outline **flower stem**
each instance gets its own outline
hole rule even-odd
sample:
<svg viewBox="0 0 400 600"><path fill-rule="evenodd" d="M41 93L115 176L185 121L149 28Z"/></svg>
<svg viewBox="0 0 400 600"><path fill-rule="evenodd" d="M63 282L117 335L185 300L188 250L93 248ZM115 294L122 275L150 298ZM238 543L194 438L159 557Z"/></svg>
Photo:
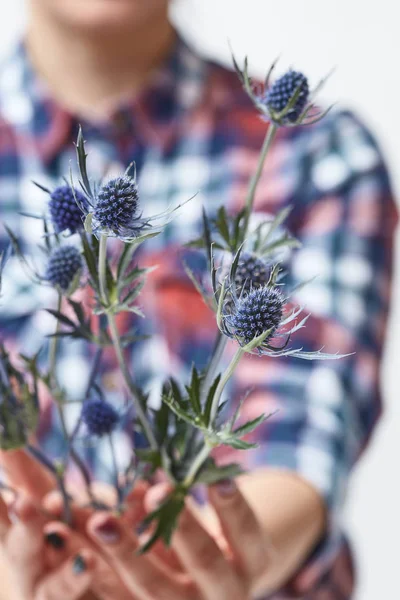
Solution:
<svg viewBox="0 0 400 600"><path fill-rule="evenodd" d="M243 243L246 239L248 232L250 216L253 209L255 195L258 183L261 176L267 155L278 128L274 123L270 123L268 127L260 153L256 171L252 176L250 180L245 202L245 208L246 208L243 226L240 238L240 243ZM219 333L215 344L214 351L207 369L201 392L201 401L205 402L214 378L227 343L227 338Z"/></svg>
<svg viewBox="0 0 400 600"><path fill-rule="evenodd" d="M109 434L108 439L109 437L109 442L112 462L113 464L114 477L115 481L115 487L117 494L117 510L120 510L123 500L123 492L120 485L118 464L117 462L115 448L113 441L112 434Z"/></svg>
<svg viewBox="0 0 400 600"><path fill-rule="evenodd" d="M52 385L56 385L55 384L57 380L56 373L56 364L58 344L59 339L57 335L59 331L60 327L60 322L57 318L56 324L55 335L51 338L50 342L49 351L49 372ZM62 295L59 291L58 295L57 308L57 312L60 312L62 303Z"/></svg>
<svg viewBox="0 0 400 600"><path fill-rule="evenodd" d="M118 330L114 314L109 313L107 314L109 327L119 367L124 378L126 384L133 397L135 404L136 413L146 435L148 441L152 449L158 449L158 445L155 437L142 406L137 398L137 390L126 364L120 340L120 334Z"/></svg>
<svg viewBox="0 0 400 600"><path fill-rule="evenodd" d="M236 352L224 373L219 383L214 396L210 414L210 421L209 428L211 431L216 417L221 396L227 383L233 374L235 369L241 358L245 352L243 348L239 348ZM183 482L184 487L189 488L193 483L197 474L208 457L213 447L212 445L205 440L205 444L194 459L188 472Z"/></svg>
<svg viewBox="0 0 400 600"><path fill-rule="evenodd" d="M108 300L107 287L106 276L106 272L107 244L107 239L108 239L106 234L101 234L100 239L99 249L98 264L99 273L100 295L100 299L103 304L107 306Z"/></svg>
<svg viewBox="0 0 400 600"><path fill-rule="evenodd" d="M219 332L217 336L215 346L209 363L207 368L201 389L201 395L200 397L201 405L204 406L210 389L219 367L220 362L227 343L228 342L228 338L220 332Z"/></svg>
<svg viewBox="0 0 400 600"><path fill-rule="evenodd" d="M268 127L260 153L257 168L255 172L251 177L245 203L246 212L245 213L244 221L241 238L241 243L243 243L247 237L250 217L253 209L255 194L259 180L261 176L265 161L269 150L278 128L274 123L270 123Z"/></svg>
<svg viewBox="0 0 400 600"><path fill-rule="evenodd" d="M186 476L182 484L185 488L189 489L193 483L199 471L204 463L207 459L213 447L206 443L203 447L199 452L194 459Z"/></svg>
<svg viewBox="0 0 400 600"><path fill-rule="evenodd" d="M62 399L62 393L59 387L57 377L56 370L58 343L59 339L57 335L56 335L51 338L49 351L49 362L50 388L57 406L62 430L65 438L68 444L68 452L71 456L81 474L86 486L89 497L92 497L92 493L90 487L90 476L85 464L72 446L73 436L71 438L68 434L68 430L64 413ZM60 292L58 296L57 311L60 312L62 303L62 295ZM57 319L55 334L59 333L60 321ZM68 496L63 493L64 503L68 501ZM70 511L69 507L64 507L64 512Z"/></svg>
<svg viewBox="0 0 400 600"><path fill-rule="evenodd" d="M124 356L119 333L114 314L110 311L106 312L112 342L116 353L118 364L126 384L133 398L137 415L142 426L148 441L152 449L158 449L158 445L144 410L138 399L136 387L128 370ZM100 299L106 308L108 308L108 299L106 281L106 264L107 236L102 233L100 240L98 264L100 291Z"/></svg>
<svg viewBox="0 0 400 600"><path fill-rule="evenodd" d="M216 389L211 408L210 415L210 426L211 428L216 417L221 396L226 385L229 380L233 374L236 367L245 352L243 348L239 347L236 352L224 373Z"/></svg>

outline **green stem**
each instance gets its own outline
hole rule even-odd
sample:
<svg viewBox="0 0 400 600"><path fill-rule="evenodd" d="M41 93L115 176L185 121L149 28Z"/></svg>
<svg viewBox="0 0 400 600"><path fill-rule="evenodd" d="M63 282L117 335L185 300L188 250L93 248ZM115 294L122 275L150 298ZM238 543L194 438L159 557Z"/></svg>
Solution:
<svg viewBox="0 0 400 600"><path fill-rule="evenodd" d="M245 206L246 210L245 214L243 227L240 239L240 244L245 241L248 233L249 221L253 209L255 194L259 180L261 176L267 155L277 131L277 126L271 122L266 133L260 153L256 171L252 176L250 180L245 202ZM207 369L201 392L201 399L203 403L207 397L224 351L227 341L226 337L219 333L215 346L214 351Z"/></svg>
<svg viewBox="0 0 400 600"><path fill-rule="evenodd" d="M267 155L278 128L274 123L270 123L267 130L260 154L256 171L251 177L245 203L246 213L245 211L244 223L242 231L241 242L243 243L246 239L248 233L249 221L253 208L255 194L259 180L261 176L265 161Z"/></svg>
<svg viewBox="0 0 400 600"><path fill-rule="evenodd" d="M99 275L100 293L100 299L103 304L107 305L108 303L107 284L106 279L106 269L107 261L106 263L107 253L107 239L108 239L106 234L101 234L100 239L99 249L98 264Z"/></svg>
<svg viewBox="0 0 400 600"><path fill-rule="evenodd" d="M213 402L211 407L210 416L210 426L212 426L214 421L217 414L219 404L221 396L226 385L229 380L232 376L237 365L245 352L243 348L239 347L221 378L214 395Z"/></svg>
<svg viewBox="0 0 400 600"><path fill-rule="evenodd" d="M58 344L59 339L57 335L55 335L50 339L49 352L49 371L52 387L56 385L57 378L56 375L56 364ZM59 291L58 295L57 308L57 312L61 312L62 299L62 295ZM56 325L55 334L58 334L60 327L60 322L57 318Z"/></svg>
<svg viewBox="0 0 400 600"><path fill-rule="evenodd" d="M200 395L201 406L204 406L210 389L214 380L217 371L224 351L227 343L229 339L219 331L213 353L211 359L207 368L201 389L201 397Z"/></svg>
<svg viewBox="0 0 400 600"><path fill-rule="evenodd" d="M210 420L209 429L212 430L213 424L216 417L221 396L226 385L233 374L238 363L245 352L243 348L238 348L222 377L217 388L214 396L210 414ZM188 488L192 485L195 478L205 461L208 457L213 447L205 439L205 444L194 459L188 472L183 482L184 487Z"/></svg>
<svg viewBox="0 0 400 600"><path fill-rule="evenodd" d="M115 449L112 437L112 434L109 434L109 442L113 467L115 483L115 487L117 494L117 510L119 510L122 504L123 496L120 484L119 477L119 472L118 465L116 457Z"/></svg>
<svg viewBox="0 0 400 600"><path fill-rule="evenodd" d="M199 471L204 463L207 459L213 447L206 443L196 456L192 463L188 472L182 484L185 488L189 489L193 483Z"/></svg>
<svg viewBox="0 0 400 600"><path fill-rule="evenodd" d="M135 407L137 416L141 424L151 447L154 450L158 449L158 445L150 424L143 409L143 408L137 398L136 388L133 382L129 371L126 365L120 340L120 335L116 324L115 317L112 313L107 313L109 327L119 367L124 378L125 382L135 401Z"/></svg>
<svg viewBox="0 0 400 600"><path fill-rule="evenodd" d="M120 338L121 337L116 324L115 316L109 309L109 301L107 291L106 279L107 243L107 236L103 233L100 238L98 265L100 292L100 299L106 309L106 313L112 341L116 354L118 364L126 384L132 396L135 406L137 416L142 426L151 448L155 450L158 449L158 445L144 410L137 398L137 393L136 388L126 364Z"/></svg>

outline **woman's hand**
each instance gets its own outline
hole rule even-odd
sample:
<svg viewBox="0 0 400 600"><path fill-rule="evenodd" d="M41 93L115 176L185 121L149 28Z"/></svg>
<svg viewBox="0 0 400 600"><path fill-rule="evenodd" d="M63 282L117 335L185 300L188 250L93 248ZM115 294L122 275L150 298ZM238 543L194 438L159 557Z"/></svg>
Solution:
<svg viewBox="0 0 400 600"><path fill-rule="evenodd" d="M3 555L12 567L12 577L10 582L13 587L8 593L8 597L26 600L76 600L89 597L84 595L91 585L96 562L93 552L82 548L69 557L72 547L67 552L60 548L56 551L50 544L46 543L45 529L46 525L46 517L27 499L18 497L14 504L10 513L4 501L0 498L0 543L3 549ZM53 533L50 528L47 533Z"/></svg>
<svg viewBox="0 0 400 600"><path fill-rule="evenodd" d="M210 489L210 500L219 518L223 533L229 543L229 551L225 550L201 522L189 501L180 517L178 527L172 538L172 549L184 570L174 569L163 561L161 557L151 553L142 556L137 553L140 543L132 528L127 528L123 519L119 519L108 512L100 512L91 516L86 525L88 534L96 543L110 564L137 600L197 600L220 600L225 597L234 600L245 600L250 598L253 584L267 569L270 547L251 509L233 482L225 482ZM164 484L148 493L153 502L157 496L168 491Z"/></svg>

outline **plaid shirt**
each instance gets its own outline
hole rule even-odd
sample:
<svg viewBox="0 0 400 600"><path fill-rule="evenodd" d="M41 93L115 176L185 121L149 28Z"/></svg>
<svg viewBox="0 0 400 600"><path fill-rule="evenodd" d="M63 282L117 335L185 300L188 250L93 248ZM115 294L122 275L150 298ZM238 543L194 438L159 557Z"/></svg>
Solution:
<svg viewBox="0 0 400 600"><path fill-rule="evenodd" d="M240 365L229 391L238 399L249 386L253 389L244 406L244 419L280 409L255 433L259 448L234 455L247 468L265 466L293 471L312 484L324 498L329 510L329 523L325 538L293 580L272 599L344 600L351 597L354 579L350 551L341 530L341 511L351 469L365 447L381 411L378 376L390 290L393 234L396 218L387 172L373 137L359 120L349 112L334 112L315 126L280 130L260 182L255 201L256 211L272 215L287 205L293 205L288 228L303 243L287 265L287 281L290 286L317 275L295 298L313 314L305 329L297 334L296 344L306 349L356 354L340 361L312 362L290 359L269 359L247 356ZM143 92L100 123L81 120L89 153L89 168L94 178L123 170L133 159L137 164L140 195L145 214L154 214L199 192L195 200L186 205L164 233L143 246L140 262L159 265L150 278L140 299L147 318L137 320L138 333L153 336L137 343L127 357L137 378L158 400L161 381L171 373L184 380L193 361L200 367L206 363L216 333L215 319L192 287L182 266L184 260L201 274L204 264L196 251L182 250L183 244L199 234L202 205L211 215L221 204L236 212L242 205L250 175L254 172L266 127L244 93L235 75L218 65L200 59L179 39L171 57ZM19 234L39 270L44 264L36 245L42 236L40 222L18 216L21 211L43 212L47 197L30 183L32 179L50 188L60 183L75 161L73 142L76 138L78 119L53 101L44 83L35 75L22 45L3 66L0 75L0 217ZM54 291L30 285L16 260L6 268L0 320L1 333L16 351L33 352L54 326L54 319L39 308L55 305ZM91 350L78 341L62 346L59 362L59 376L73 400L82 397L88 372ZM45 450L59 456L64 450L57 417L49 399L44 396L40 438ZM107 477L111 462L107 447L82 444L81 449L98 477ZM101 382L109 397L122 404L113 352L106 353ZM79 411L79 404L71 403L67 417L72 427ZM121 461L127 453L127 441L122 435L117 448ZM130 316L120 318L120 327L133 324ZM222 452L220 460L232 460L234 452Z"/></svg>

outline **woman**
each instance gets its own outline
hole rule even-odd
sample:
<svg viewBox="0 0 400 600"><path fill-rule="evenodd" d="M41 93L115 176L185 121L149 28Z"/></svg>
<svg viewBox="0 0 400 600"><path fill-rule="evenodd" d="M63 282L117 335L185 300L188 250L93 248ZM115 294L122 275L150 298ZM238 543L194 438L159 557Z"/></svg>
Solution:
<svg viewBox="0 0 400 600"><path fill-rule="evenodd" d="M288 266L288 279L293 283L319 275L302 296L314 315L301 342L311 348L355 354L334 365L243 361L234 382L238 398L245 388L254 388L244 407L250 413L258 406L279 410L276 417L258 431L260 447L237 458L251 470L237 485L227 481L210 490L207 516L188 504L173 540L171 553L157 546L149 556L136 557L134 526L161 497L166 487L136 488L130 510L121 522L109 515L76 509L76 530L72 532L52 518L61 508L46 474L19 452L2 456L11 484L25 492L13 507L0 506L0 532L14 585L4 597L30 599L118 598L247 599L258 593L271 598L351 599L354 582L350 551L341 529L341 510L349 472L368 440L380 411L378 375L390 289L391 253L395 215L387 174L373 138L352 114L335 113L313 127L280 131L256 197L256 210L272 213L289 204L294 204L290 227L303 246ZM43 208L43 195L36 195L29 180L55 186L68 170L79 121L83 125L92 168L100 177L107 167L122 171L129 162L136 161L142 201L160 209L201 189L201 193L173 226L168 238L160 236L146 249L145 262L160 265L142 302L149 306L146 322L153 336L153 346L137 343L130 357L139 380L150 387L173 369L176 375L194 360L201 366L213 341L215 325L183 275L179 254L182 244L198 233L201 204L209 211L222 203L238 210L255 165L266 125L260 121L234 74L195 55L176 35L167 18L168 0L92 0L88 1L30 0L27 39L3 68L0 80L1 149L0 188L2 217L31 244L41 235L25 226L18 212ZM6 282L1 324L3 335L19 350L32 351L44 323L31 315L40 302L31 289L24 297L16 277ZM60 373L76 396L82 378L68 375L87 363L81 348L76 344L72 351L65 348ZM49 416L41 441L49 450L60 446L58 430ZM119 386L112 355L104 371L102 384L109 393ZM92 455L93 471L101 477L101 464ZM17 305L7 301L7 296L21 299Z"/></svg>

